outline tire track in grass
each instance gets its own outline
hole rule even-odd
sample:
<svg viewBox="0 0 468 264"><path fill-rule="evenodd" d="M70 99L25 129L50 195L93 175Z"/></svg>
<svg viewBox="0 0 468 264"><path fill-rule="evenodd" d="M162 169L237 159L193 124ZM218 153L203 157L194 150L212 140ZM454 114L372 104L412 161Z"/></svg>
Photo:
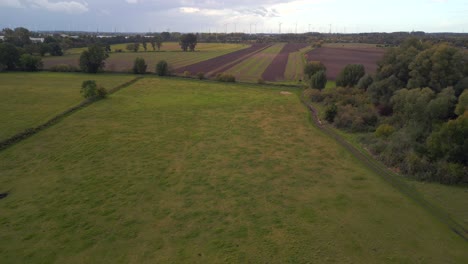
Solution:
<svg viewBox="0 0 468 264"><path fill-rule="evenodd" d="M381 163L368 155L354 146L326 125L322 123L318 116L318 112L311 104L307 103L302 92L300 100L307 107L311 114L311 118L316 127L339 143L343 147L347 150L357 159L388 183L407 197L423 208L429 213L443 223L448 226L448 228L463 239L468 242L468 231L461 224L456 221L446 212L441 208L436 206L428 201L412 187L403 181L400 176L392 172Z"/></svg>

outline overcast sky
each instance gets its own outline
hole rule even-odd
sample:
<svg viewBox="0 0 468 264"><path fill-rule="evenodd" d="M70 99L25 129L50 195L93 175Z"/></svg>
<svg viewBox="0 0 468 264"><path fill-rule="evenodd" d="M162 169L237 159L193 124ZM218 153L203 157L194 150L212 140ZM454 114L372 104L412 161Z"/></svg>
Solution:
<svg viewBox="0 0 468 264"><path fill-rule="evenodd" d="M0 27L26 27L32 30L67 30L137 32L159 32L168 30L172 32L251 32L278 33L281 25L281 33L300 33L310 31L331 32L383 32L406 31L447 32L468 32L468 0L332 0L130 0L0 0Z"/></svg>

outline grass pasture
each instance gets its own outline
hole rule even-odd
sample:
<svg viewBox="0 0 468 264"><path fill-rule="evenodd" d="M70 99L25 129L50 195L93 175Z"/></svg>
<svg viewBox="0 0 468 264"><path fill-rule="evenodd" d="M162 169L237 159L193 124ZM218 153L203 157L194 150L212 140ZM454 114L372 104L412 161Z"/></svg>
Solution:
<svg viewBox="0 0 468 264"><path fill-rule="evenodd" d="M10 196L0 200L0 263L11 263L232 263L465 263L468 259L468 244L446 227L364 167L336 143L311 125L307 111L301 104L296 94L283 95L280 89L263 86L154 78L148 77L76 113L58 124L0 153L0 193L10 191Z"/></svg>
<svg viewBox="0 0 468 264"><path fill-rule="evenodd" d="M128 75L100 75L78 74L38 73L18 73L0 73L0 92L1 96L0 111L0 124L2 124L0 131L0 140L4 140L28 128L34 127L43 123L49 119L82 101L83 99L80 93L81 84L85 80L95 80L107 89L113 88L134 78L134 76Z"/></svg>
<svg viewBox="0 0 468 264"><path fill-rule="evenodd" d="M230 44L211 44L206 46L203 51L189 52L176 51L172 52L132 52L110 53L110 57L106 60L106 71L119 72L127 72L131 71L135 59L138 57L143 57L148 65L148 72L154 72L156 63L161 60L166 60L173 69L210 59L216 57L241 49L248 47L248 45ZM68 64L78 67L79 57L79 53L56 57L44 57L44 68L47 69L54 65L61 64Z"/></svg>
<svg viewBox="0 0 468 264"><path fill-rule="evenodd" d="M231 68L225 72L236 76L236 80L247 82L257 82L258 79L261 78L262 74L275 57L281 50L285 44L283 43L278 43L254 55L242 62Z"/></svg>

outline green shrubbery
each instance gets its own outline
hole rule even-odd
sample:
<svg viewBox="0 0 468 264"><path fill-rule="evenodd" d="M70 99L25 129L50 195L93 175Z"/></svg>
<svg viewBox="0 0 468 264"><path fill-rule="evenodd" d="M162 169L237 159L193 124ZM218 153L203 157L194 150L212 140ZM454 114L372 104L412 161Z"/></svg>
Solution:
<svg viewBox="0 0 468 264"><path fill-rule="evenodd" d="M232 74L222 73L218 73L216 77L216 81L225 82L235 82L236 80L235 76L231 75Z"/></svg>
<svg viewBox="0 0 468 264"><path fill-rule="evenodd" d="M37 71L43 68L43 63L41 57L35 56L28 54L22 54L20 58L20 62L21 68L25 71Z"/></svg>
<svg viewBox="0 0 468 264"><path fill-rule="evenodd" d="M146 73L147 65L144 59L140 57L137 57L134 62L133 71L134 74L144 74Z"/></svg>
<svg viewBox="0 0 468 264"><path fill-rule="evenodd" d="M96 81L92 80L87 80L82 83L81 88L81 93L84 98L89 99L87 98L94 99L101 99L106 97L107 95L107 91L104 87L96 85Z"/></svg>
<svg viewBox="0 0 468 264"><path fill-rule="evenodd" d="M164 60L160 60L156 65L156 74L159 76L168 76L169 74L169 67L168 63Z"/></svg>
<svg viewBox="0 0 468 264"><path fill-rule="evenodd" d="M79 72L80 70L76 67L71 65L65 64L58 64L49 68L49 71L56 72Z"/></svg>

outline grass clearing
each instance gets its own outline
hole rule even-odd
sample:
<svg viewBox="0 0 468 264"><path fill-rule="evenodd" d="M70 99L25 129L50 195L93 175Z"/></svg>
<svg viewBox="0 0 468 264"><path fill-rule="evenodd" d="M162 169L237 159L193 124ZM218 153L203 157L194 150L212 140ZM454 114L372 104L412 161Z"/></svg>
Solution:
<svg viewBox="0 0 468 264"><path fill-rule="evenodd" d="M69 263L98 262L152 263L171 262L210 263L214 262L243 263L300 263L311 262L334 263L464 263L468 258L468 245L446 227L364 167L334 141L312 126L307 112L295 94L283 95L279 89L253 85L226 84L188 80L146 78L78 112L52 127L0 153L0 193L10 191L10 195L0 201L0 256L2 263L63 262Z"/></svg>
<svg viewBox="0 0 468 264"><path fill-rule="evenodd" d="M277 43L266 49L256 54L226 71L226 73L232 74L236 76L236 80L247 82L257 82L258 79L261 78L262 74L275 57L281 50L285 45L285 43Z"/></svg>
<svg viewBox="0 0 468 264"><path fill-rule="evenodd" d="M98 84L110 89L128 81L135 77L131 75L103 75L56 73L23 73L17 72L15 73L1 73L0 91L1 97L0 102L0 124L2 124L0 131L0 140L4 140L28 128L34 127L43 123L49 119L84 100L80 93L81 84L85 80L96 80Z"/></svg>

